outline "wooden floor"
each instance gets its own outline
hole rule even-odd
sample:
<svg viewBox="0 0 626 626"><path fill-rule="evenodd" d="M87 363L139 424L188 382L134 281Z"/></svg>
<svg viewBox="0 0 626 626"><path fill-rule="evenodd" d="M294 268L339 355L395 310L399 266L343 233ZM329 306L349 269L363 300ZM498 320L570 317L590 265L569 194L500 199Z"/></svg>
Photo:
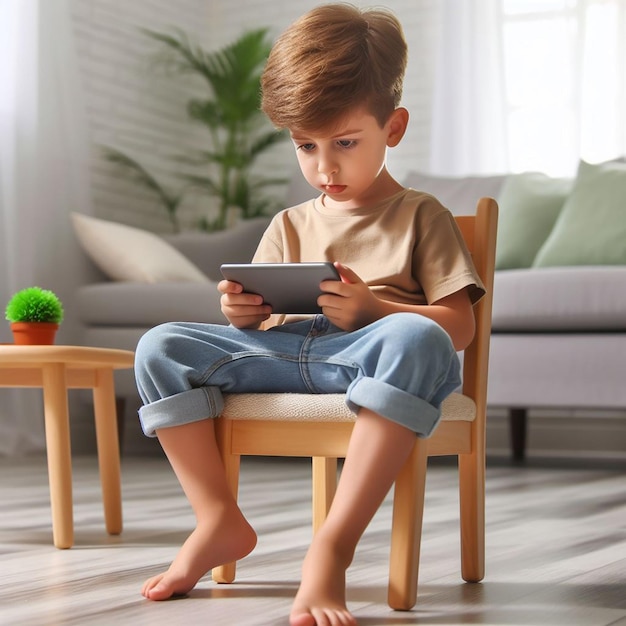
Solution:
<svg viewBox="0 0 626 626"><path fill-rule="evenodd" d="M257 549L241 563L236 584L217 586L207 578L186 598L158 604L143 599L138 592L144 579L167 566L192 526L192 516L168 465L162 458L128 458L123 461L124 534L109 538L104 531L95 458L79 457L74 463L76 547L62 552L52 547L46 468L44 458L0 459L0 624L41 626L86 625L269 625L284 624L297 584L300 564L310 537L310 483L308 462L261 459L244 461L241 500L244 511L260 533ZM455 468L438 463L429 469L418 604L410 613L397 613L387 609L385 595L390 509L388 500L367 530L348 578L348 601L362 626L485 624L501 626L626 626L626 475L623 470L492 466L488 472L487 529L487 576L483 584L464 584L460 577Z"/></svg>

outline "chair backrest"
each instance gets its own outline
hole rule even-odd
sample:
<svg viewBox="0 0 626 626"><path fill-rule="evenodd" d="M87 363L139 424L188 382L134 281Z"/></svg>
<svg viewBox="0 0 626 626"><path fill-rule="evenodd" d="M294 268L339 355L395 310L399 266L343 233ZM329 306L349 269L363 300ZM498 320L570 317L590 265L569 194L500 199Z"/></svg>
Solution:
<svg viewBox="0 0 626 626"><path fill-rule="evenodd" d="M475 305L476 331L473 340L464 353L463 386L463 394L472 398L477 406L477 419L483 419L486 408L488 363L492 307L498 206L493 198L481 198L477 205L476 214L472 216L457 216L455 219L473 259L477 271L486 289L486 295Z"/></svg>

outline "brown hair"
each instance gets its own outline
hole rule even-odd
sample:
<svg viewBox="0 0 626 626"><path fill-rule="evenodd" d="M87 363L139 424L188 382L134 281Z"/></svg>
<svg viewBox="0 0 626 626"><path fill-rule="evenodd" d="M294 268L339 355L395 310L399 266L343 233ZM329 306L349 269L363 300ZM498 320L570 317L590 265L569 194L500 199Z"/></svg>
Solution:
<svg viewBox="0 0 626 626"><path fill-rule="evenodd" d="M400 23L392 13L382 9L360 9L352 5L341 3L322 5L308 12L291 25L275 42L262 75L262 109L276 127L309 131L330 130L352 109L363 105L382 127L400 102L407 57L407 47Z"/></svg>

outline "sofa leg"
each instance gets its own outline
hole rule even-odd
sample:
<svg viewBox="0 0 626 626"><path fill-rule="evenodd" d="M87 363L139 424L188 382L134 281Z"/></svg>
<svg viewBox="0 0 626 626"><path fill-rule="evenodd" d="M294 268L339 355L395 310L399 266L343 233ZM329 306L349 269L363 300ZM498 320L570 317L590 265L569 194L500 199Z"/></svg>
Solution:
<svg viewBox="0 0 626 626"><path fill-rule="evenodd" d="M527 408L511 408L509 411L510 431L512 458L515 462L522 462L525 460L526 450L527 416Z"/></svg>

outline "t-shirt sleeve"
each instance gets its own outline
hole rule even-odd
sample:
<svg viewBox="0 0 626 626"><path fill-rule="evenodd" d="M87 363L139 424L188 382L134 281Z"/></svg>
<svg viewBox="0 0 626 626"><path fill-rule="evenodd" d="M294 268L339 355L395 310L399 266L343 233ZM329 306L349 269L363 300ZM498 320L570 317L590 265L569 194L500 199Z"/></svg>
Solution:
<svg viewBox="0 0 626 626"><path fill-rule="evenodd" d="M282 242L279 227L275 218L269 224L258 245L252 260L253 263L275 263L284 262L284 258Z"/></svg>
<svg viewBox="0 0 626 626"><path fill-rule="evenodd" d="M466 287L472 303L476 303L485 294L485 289L476 271L471 257L452 214L442 206L442 210L431 216L427 223L420 226L420 234L414 254L414 265L416 274L429 305Z"/></svg>

